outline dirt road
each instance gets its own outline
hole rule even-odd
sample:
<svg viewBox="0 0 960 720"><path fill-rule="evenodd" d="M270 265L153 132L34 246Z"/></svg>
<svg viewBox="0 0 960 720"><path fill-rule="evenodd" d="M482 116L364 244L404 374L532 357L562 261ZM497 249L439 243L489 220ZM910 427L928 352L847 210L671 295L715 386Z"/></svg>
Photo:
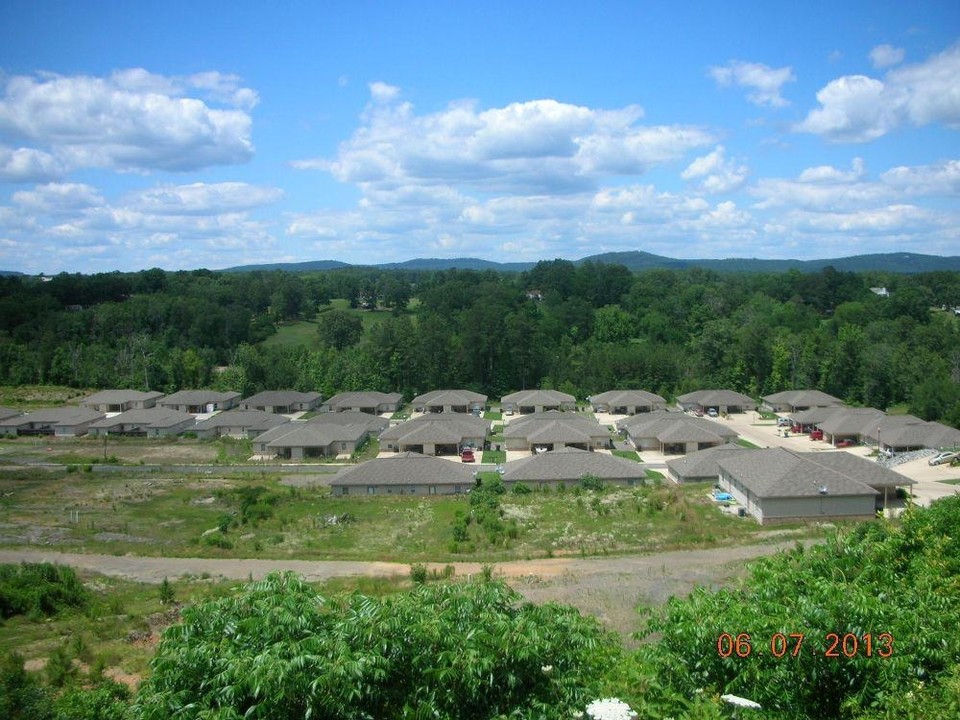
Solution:
<svg viewBox="0 0 960 720"><path fill-rule="evenodd" d="M584 613L596 616L607 626L626 635L637 628L636 607L660 605L673 595L685 595L697 586L716 588L743 574L746 561L771 554L795 543L741 546L730 548L668 552L639 556L545 559L495 564L495 574L502 577L532 602L557 601L575 606ZM111 576L158 584L166 577L173 581L185 575L240 580L260 578L273 571L291 570L311 581L347 576L404 576L409 574L409 564L377 562L180 558L92 555L39 550L0 550L0 563L39 562L58 563ZM456 576L462 577L480 573L483 565L476 563L454 563Z"/></svg>

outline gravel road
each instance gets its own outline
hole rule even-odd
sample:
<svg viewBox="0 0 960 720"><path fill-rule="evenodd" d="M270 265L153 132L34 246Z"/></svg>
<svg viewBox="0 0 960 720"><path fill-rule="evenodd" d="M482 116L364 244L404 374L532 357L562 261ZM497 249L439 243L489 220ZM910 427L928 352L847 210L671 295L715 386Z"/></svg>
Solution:
<svg viewBox="0 0 960 720"><path fill-rule="evenodd" d="M743 574L746 562L795 545L792 541L778 544L752 545L715 549L665 552L650 555L582 558L557 558L499 563L495 565L495 571L532 602L563 602L597 617L610 628L627 635L637 627L636 607L660 605L673 595L685 595L697 586L716 588ZM98 555L36 550L0 550L0 563L39 562L57 563L110 576L151 583L160 583L165 577L173 581L184 575L240 580L260 578L273 571L291 570L312 581L348 576L405 576L409 574L409 564L377 562L185 558ZM457 578L481 573L481 563L454 563ZM434 564L430 567L442 568L444 564Z"/></svg>

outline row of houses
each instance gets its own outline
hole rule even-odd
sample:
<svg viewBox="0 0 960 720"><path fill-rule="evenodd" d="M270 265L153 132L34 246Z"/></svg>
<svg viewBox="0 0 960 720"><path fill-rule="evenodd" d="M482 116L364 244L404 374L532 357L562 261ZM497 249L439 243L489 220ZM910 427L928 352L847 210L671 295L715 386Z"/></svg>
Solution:
<svg viewBox="0 0 960 720"><path fill-rule="evenodd" d="M332 492L336 495L444 495L467 493L476 483L476 474L472 467L413 452L400 452L394 455L375 459L341 470L331 482ZM605 483L632 486L645 482L646 474L644 466L639 463L605 454L568 447L508 462L501 468L504 485L509 489L520 483L534 489L556 489L576 486L586 477L594 477Z"/></svg>

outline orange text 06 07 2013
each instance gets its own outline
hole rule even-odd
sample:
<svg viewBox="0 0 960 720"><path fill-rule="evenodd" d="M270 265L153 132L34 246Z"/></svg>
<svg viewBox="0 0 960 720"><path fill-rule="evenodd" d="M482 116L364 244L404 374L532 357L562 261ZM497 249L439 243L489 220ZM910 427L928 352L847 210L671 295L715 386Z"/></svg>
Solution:
<svg viewBox="0 0 960 720"><path fill-rule="evenodd" d="M733 657L745 659L754 655L763 655L778 658L797 657L804 653L811 652L829 658L843 658L870 657L889 658L893 655L894 639L891 633L885 632L877 634L867 633L862 634L833 632L825 633L815 641L811 641L811 636L800 632L783 633L779 632L767 637L753 636L749 633L724 633L719 634L716 644L716 650L720 657L727 658Z"/></svg>

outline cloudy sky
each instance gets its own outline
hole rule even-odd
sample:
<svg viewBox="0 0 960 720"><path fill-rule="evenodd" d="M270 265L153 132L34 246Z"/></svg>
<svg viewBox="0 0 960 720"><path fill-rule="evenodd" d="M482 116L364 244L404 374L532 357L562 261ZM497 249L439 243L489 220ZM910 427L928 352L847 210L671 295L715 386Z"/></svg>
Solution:
<svg viewBox="0 0 960 720"><path fill-rule="evenodd" d="M338 2L63 2L8 0L0 5L0 269L37 273L230 267L240 264L334 259L357 264L400 261L417 257L477 257L500 261L576 258L607 251L641 250L672 257L830 258L878 251L960 255L960 2L594 2Z"/></svg>

